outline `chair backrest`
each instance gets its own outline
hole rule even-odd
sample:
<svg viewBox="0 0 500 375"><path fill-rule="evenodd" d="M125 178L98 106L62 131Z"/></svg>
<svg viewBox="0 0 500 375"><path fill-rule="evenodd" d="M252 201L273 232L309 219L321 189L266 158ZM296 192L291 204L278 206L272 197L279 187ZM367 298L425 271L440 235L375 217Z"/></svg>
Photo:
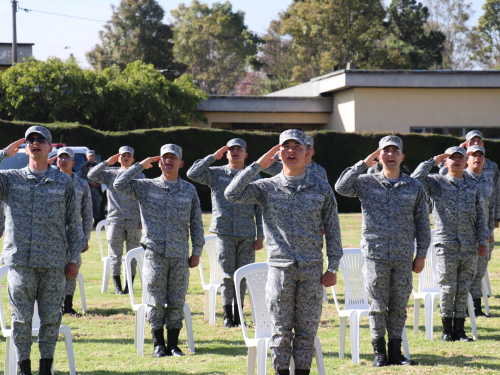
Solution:
<svg viewBox="0 0 500 375"><path fill-rule="evenodd" d="M106 232L107 230L108 220L103 220L99 222L96 227L96 232L98 240L100 250L101 258L102 260L105 256L104 255L103 249L102 238L102 230L103 226ZM109 244L108 246L108 257L109 255Z"/></svg>
<svg viewBox="0 0 500 375"><path fill-rule="evenodd" d="M236 290L236 295L240 311L241 311L241 305L240 288L241 280L245 277L250 297L253 314L255 321L255 338L263 338L271 336L271 321L269 313L267 309L265 297L265 289L268 272L268 267L267 263L264 262L260 263L255 263L244 266L240 268L234 274ZM248 338L244 324L241 324L244 337Z"/></svg>
<svg viewBox="0 0 500 375"><path fill-rule="evenodd" d="M432 239L426 256L424 269L419 274L419 282L418 291L419 293L426 292L440 292L440 288L437 284L435 275L437 274L435 268L436 267L434 245L434 240Z"/></svg>
<svg viewBox="0 0 500 375"><path fill-rule="evenodd" d="M126 275L129 288L129 294L132 306L134 306L138 303L135 302L133 289L132 284L132 270L131 263L134 258L137 262L137 269L140 274L142 279L144 277L142 272L143 268L143 259L145 251L142 247L138 247L128 251L125 256ZM145 287L145 283L141 281L142 287L142 299L140 304L147 304L147 293Z"/></svg>
<svg viewBox="0 0 500 375"><path fill-rule="evenodd" d="M0 267L0 314L1 328L2 334L5 338L8 329L5 323L2 300L2 283L3 279L8 273L11 267L7 265L3 265L5 266Z"/></svg>
<svg viewBox="0 0 500 375"><path fill-rule="evenodd" d="M205 239L205 246L209 258L210 268L210 284L222 284L222 271L219 264L218 259L216 248L217 235L209 235L204 237ZM205 283L202 263L200 258L199 269L202 282L202 285L205 286Z"/></svg>
<svg viewBox="0 0 500 375"><path fill-rule="evenodd" d="M358 248L349 248L347 249L343 249L343 255L340 261L340 268L344 280L345 288L345 310L354 309L368 309L369 307L362 273L362 269L364 262L364 258L360 249Z"/></svg>

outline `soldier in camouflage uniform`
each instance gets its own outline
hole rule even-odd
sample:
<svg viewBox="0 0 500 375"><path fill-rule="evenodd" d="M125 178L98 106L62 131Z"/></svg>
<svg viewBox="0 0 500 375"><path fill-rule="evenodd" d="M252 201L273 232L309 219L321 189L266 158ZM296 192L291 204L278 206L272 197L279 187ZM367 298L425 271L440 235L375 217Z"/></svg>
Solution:
<svg viewBox="0 0 500 375"><path fill-rule="evenodd" d="M488 225L490 235L490 239L487 248L487 254L483 257L478 257L476 275L471 285L470 290L474 304L475 316L480 316L491 317L481 310L482 284L482 280L486 272L489 260L491 259L491 253L494 247L494 242L493 233L495 226L495 221L496 199L494 182L486 175L482 173L482 169L485 163L485 151L483 147L476 145L467 148L467 160L468 168L463 172L471 178L475 180L479 185L483 198L482 202Z"/></svg>
<svg viewBox="0 0 500 375"><path fill-rule="evenodd" d="M224 197L224 190L234 178L245 166L245 160L248 156L246 142L242 139L236 138L229 141L227 145L203 159L197 160L187 173L188 177L196 182L210 186L212 201L212 221L209 231L218 235L216 245L219 263L224 274L221 291L224 313L223 327L229 328L240 326L241 322L235 295L234 278L234 272L241 267L255 262L255 251L263 249L262 208L257 204L238 204L230 202ZM226 151L229 162L226 166L218 167L210 167L216 160L220 160ZM241 300L243 304L246 287L246 282L242 279L241 290ZM257 241L255 237L255 227L257 227ZM260 175L256 175L255 180L259 179ZM234 319L233 316L233 304L234 306Z"/></svg>
<svg viewBox="0 0 500 375"><path fill-rule="evenodd" d="M73 173L73 167L75 163L74 158L74 151L68 147L62 147L57 152L57 165L60 171L70 176L73 180L77 203L81 214L82 222L82 227L86 240L86 244L82 252L83 253L89 249L88 242L90 238L93 224L93 219L92 200L89 184ZM78 317L82 315L73 309L73 298L76 287L76 277L66 280L66 295L63 307L63 313L72 314ZM79 270L81 266L81 258L77 265Z"/></svg>
<svg viewBox="0 0 500 375"><path fill-rule="evenodd" d="M78 172L79 177L80 177L88 183L90 188L92 199L93 214L94 222L94 226L96 226L101 216L101 210L100 212L101 204L103 198L102 194L101 185L95 181L91 181L88 177L89 170L98 164L95 161L95 150L88 150L86 154L87 162L82 164Z"/></svg>
<svg viewBox="0 0 500 375"><path fill-rule="evenodd" d="M26 132L26 151L29 157L29 166L19 170L0 170L0 198L6 206L6 233L0 262L10 266L8 277L8 289L9 301L12 307L12 337L15 346L20 374L31 374L30 356L32 341L32 319L35 301L37 302L41 324L38 339L41 358L39 375L51 375L54 352L62 317L61 308L65 294L66 278L71 278L77 275L81 252L86 243L75 193L73 181L67 175L49 166L47 159L52 148L50 130L40 126L32 126ZM6 158L15 154L25 139L19 139L0 152L0 162Z"/></svg>
<svg viewBox="0 0 500 375"><path fill-rule="evenodd" d="M476 272L478 255L484 256L489 242L489 232L485 212L481 203L482 197L479 184L463 172L466 164L466 150L460 147L451 147L442 154L420 164L411 176L422 182L422 183L433 204L432 211L435 231L434 246L436 252L437 280L441 290L441 311L443 327L442 341L473 341L465 335L464 325L466 314L469 289ZM443 161L448 169L448 174L444 176L440 174L428 174L433 166L437 165Z"/></svg>
<svg viewBox="0 0 500 375"><path fill-rule="evenodd" d="M115 180L114 188L139 202L143 226L143 238L141 242L145 250L143 279L148 295L147 315L153 336L155 357L174 356L184 355L178 346L178 340L183 318L183 310L189 282L189 269L198 266L204 243L204 236L201 209L196 190L193 185L179 178L178 171L183 165L181 148L173 143L162 146L160 156L150 157L128 169ZM154 179L134 179L141 171L152 167L152 163L157 161L162 171L162 175ZM189 234L191 235L192 255L189 257ZM165 348L164 325L167 329L167 345Z"/></svg>
<svg viewBox="0 0 500 375"><path fill-rule="evenodd" d="M123 253L123 243L126 242L126 251L136 248L140 246L141 232L141 219L139 209L139 205L137 201L114 189L113 184L116 178L126 171L126 169L131 167L134 161L134 148L127 146L123 146L119 149L119 153L111 157L106 161L102 162L91 169L88 174L89 179L107 186L108 210L108 217L107 236L110 247L111 269L116 295L127 294L129 286L125 282L125 289L122 291L121 276L121 269ZM134 259L132 266L132 280L134 280L136 273L136 263ZM113 165L118 161L122 167L119 169L108 169L108 167ZM143 173L139 173L136 178L140 179L145 177Z"/></svg>
<svg viewBox="0 0 500 375"><path fill-rule="evenodd" d="M289 374L290 359L292 355L296 366L295 375L309 374L314 350L314 339L318 329L322 308L323 286L328 287L336 284L336 274L342 254L342 249L336 199L329 184L315 174L308 171L305 166L305 160L308 155L306 136L301 130L290 129L280 134L280 143L259 159L237 175L226 189L225 196L229 201L250 204L261 204L263 211L264 232L268 254L268 277L266 285L266 304L271 317L272 336L270 344L273 366L277 374ZM284 162L283 172L271 178L254 181L255 176L270 165L274 154L279 150L279 158ZM323 239L320 227L324 223L328 269L323 273Z"/></svg>
<svg viewBox="0 0 500 375"><path fill-rule="evenodd" d="M314 140L311 136L307 136L307 147L308 155L305 162L306 168L309 171L316 174L319 177L325 181L328 182L326 171L324 168L312 160L312 158L315 154L314 144ZM275 155L274 160L270 167L262 171L272 176L279 174L283 168L283 163L279 159L277 155Z"/></svg>
<svg viewBox="0 0 500 375"><path fill-rule="evenodd" d="M379 149L364 160L345 170L335 184L335 189L339 194L350 197L358 197L362 203L363 219L361 246L364 257L363 276L370 301L369 319L375 356L373 365L379 367L389 365L415 365L415 362L407 359L401 354L402 335L407 315L406 309L412 289L412 270L417 273L422 272L431 237L428 207L424 190L420 182L401 172L400 167L404 157L402 140L396 136L386 136L379 141ZM383 166L383 172L371 174L363 174L366 169L375 165L377 155ZM386 351L385 331L388 333L388 351ZM417 252L414 259L415 239Z"/></svg>
<svg viewBox="0 0 500 375"><path fill-rule="evenodd" d="M4 205L2 201L0 201L0 237L3 235L5 227L5 218Z"/></svg>

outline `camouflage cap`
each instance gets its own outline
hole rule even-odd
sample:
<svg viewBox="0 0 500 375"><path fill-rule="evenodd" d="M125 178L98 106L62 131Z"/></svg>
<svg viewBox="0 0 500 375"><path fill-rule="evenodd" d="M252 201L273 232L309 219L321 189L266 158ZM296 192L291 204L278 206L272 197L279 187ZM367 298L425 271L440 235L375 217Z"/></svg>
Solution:
<svg viewBox="0 0 500 375"><path fill-rule="evenodd" d="M473 145L475 146L472 146L467 149L467 153L473 152L472 153L479 151L483 153L484 156L485 154L485 149L481 146L477 145Z"/></svg>
<svg viewBox="0 0 500 375"><path fill-rule="evenodd" d="M120 146L119 152L122 156L125 153L130 153L133 157L134 155L134 149L132 147L128 146L122 146L121 148Z"/></svg>
<svg viewBox="0 0 500 375"><path fill-rule="evenodd" d="M463 148L458 146L454 146L447 149L446 148L445 154L449 154L450 156L454 154L455 153L459 153L466 157L466 150Z"/></svg>
<svg viewBox="0 0 500 375"><path fill-rule="evenodd" d="M303 131L296 129L288 129L281 133L279 139L279 144L282 145L288 140L292 139L295 140L304 146L306 146L307 142L306 141L307 136Z"/></svg>
<svg viewBox="0 0 500 375"><path fill-rule="evenodd" d="M93 150L89 150L85 153L88 155L94 155L95 157L95 151Z"/></svg>
<svg viewBox="0 0 500 375"><path fill-rule="evenodd" d="M381 150L386 147L389 146L395 146L399 148L401 150L403 150L403 142L401 138L397 136L393 135L388 135L390 136L383 137L379 142L379 149Z"/></svg>
<svg viewBox="0 0 500 375"><path fill-rule="evenodd" d="M481 132L477 130L475 130L468 132L466 135L466 141L467 141L477 136L478 138L479 136L482 140L483 138L482 132Z"/></svg>
<svg viewBox="0 0 500 375"><path fill-rule="evenodd" d="M309 136L307 136L306 140L306 144L312 146L310 147L314 147L314 141L313 137Z"/></svg>
<svg viewBox="0 0 500 375"><path fill-rule="evenodd" d="M74 151L69 147L64 147L57 150L57 156L60 156L62 154L68 154L73 160L74 158Z"/></svg>
<svg viewBox="0 0 500 375"><path fill-rule="evenodd" d="M160 155L162 156L167 153L171 153L177 156L182 159L182 149L180 146L173 144L166 144L161 147Z"/></svg>
<svg viewBox="0 0 500 375"><path fill-rule="evenodd" d="M234 145L247 149L247 147L246 143L243 139L239 138L235 138L228 141L227 146L229 147L236 146Z"/></svg>
<svg viewBox="0 0 500 375"><path fill-rule="evenodd" d="M52 143L52 137L50 131L46 128L42 126L38 125L34 125L27 129L26 133L25 134L25 138L28 138L29 135L33 133L37 133L41 135Z"/></svg>

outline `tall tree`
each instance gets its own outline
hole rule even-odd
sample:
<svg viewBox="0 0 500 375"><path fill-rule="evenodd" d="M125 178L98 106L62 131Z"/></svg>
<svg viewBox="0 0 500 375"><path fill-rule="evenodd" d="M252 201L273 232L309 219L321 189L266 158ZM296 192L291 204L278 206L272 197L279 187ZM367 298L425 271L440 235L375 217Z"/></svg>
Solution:
<svg viewBox="0 0 500 375"><path fill-rule="evenodd" d="M479 19L477 28L473 28L475 33L471 42L471 46L473 50L472 54L472 58L476 61L483 67L487 69L500 69L500 0L486 0L486 2L483 6L484 13Z"/></svg>
<svg viewBox="0 0 500 375"><path fill-rule="evenodd" d="M139 60L147 64L153 64L156 69L163 70L167 73L166 77L172 79L183 71L185 67L174 60L172 39L173 33L170 26L163 23L164 11L156 0L122 0L118 7L111 5L113 12L111 20L104 26L105 30L98 33L102 43L97 45L85 55L92 66L97 69L102 69L116 65L123 71L129 63Z"/></svg>
<svg viewBox="0 0 500 375"><path fill-rule="evenodd" d="M234 92L237 83L241 77L245 75L246 60L248 56L256 55L259 38L248 30L244 22L244 12L239 11L233 12L230 2L221 3L217 2L211 5L201 4L198 0L194 0L189 6L181 3L176 10L171 11L174 21L174 54L178 61L188 66L187 70L193 77L195 81L204 92L211 94L226 94Z"/></svg>

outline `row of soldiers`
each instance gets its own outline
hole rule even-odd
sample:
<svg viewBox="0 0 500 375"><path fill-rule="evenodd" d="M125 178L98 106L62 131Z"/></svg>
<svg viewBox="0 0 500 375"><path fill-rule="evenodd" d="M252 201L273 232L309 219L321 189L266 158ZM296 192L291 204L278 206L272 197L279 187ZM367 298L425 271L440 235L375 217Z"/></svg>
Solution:
<svg viewBox="0 0 500 375"><path fill-rule="evenodd" d="M241 313L236 308L233 277L236 269L255 260L254 251L261 249L265 237L269 269L266 291L266 300L272 321L271 352L276 374L289 374L290 357L294 358L297 374L309 374L322 307L322 287L334 286L342 251L336 200L322 168L312 161L314 142L301 131L292 129L280 134L279 144L245 169L247 146L243 139L234 139L221 149L194 164L188 171L188 178L210 186L212 193L213 213L210 231L217 234L217 252L224 275L222 290L225 328L241 324ZM361 247L366 259L363 272L370 301L370 324L375 355L374 365L414 365L401 354L401 339L412 282L411 272L422 272L430 241L430 227L426 193L432 199L440 286L442 290L443 340L468 340L464 330L464 289L468 294L470 273L475 274L478 255L484 256L492 233L485 207L494 204L487 201L479 183L485 152L481 146L469 147L469 156L461 146L420 165L411 177L400 172L400 165L404 158L402 140L395 135L380 140L379 149L343 173L335 185L338 193L360 199L363 207L363 229ZM134 149L124 145L118 154L89 170L88 178L108 185L108 233L113 261L113 277L116 294L122 292L119 273L124 239L128 249L141 245L145 248L144 280L148 294L148 315L154 342L154 356L184 355L177 345L183 317L182 312L189 281L189 269L198 265L204 242L199 200L193 185L179 178L178 171L183 165L181 147L167 143L160 149L160 155L133 164ZM13 308L14 341L21 373L32 373L29 360L31 316L35 299L39 302L41 323L45 329L40 331L41 373L52 363L56 327L60 324L61 314L55 307L65 297L57 286L62 285L61 275L69 279L77 274L82 252L88 244L71 174L63 174L73 158L70 149L58 150L58 165L61 172L48 169L47 156L51 149L51 134L46 128L34 126L25 133L30 165L19 171L0 172L0 196L7 205L7 232L1 261L11 266L9 277L9 298ZM53 285L50 297L34 293L22 294L19 286L27 281L35 290L43 285ZM51 209L50 220L56 220L61 243L52 242L53 231L40 218ZM145 179L141 171L152 167L157 161L163 175L155 179ZM444 160L449 170L447 176L427 174L433 165ZM379 157L384 171L370 175L362 173ZM8 146L0 155L0 161L16 152L23 139ZM210 166L226 154L228 166L216 167ZM327 271L323 272L323 235L326 241ZM472 159L468 169L477 175L463 177L464 163ZM49 259L59 251L66 253L66 261ZM260 178L259 172L271 173L272 178ZM193 243L190 257L188 244L189 234ZM118 161L121 169L107 169ZM388 351L385 342L385 331L389 334ZM45 246L40 249L39 238L44 238ZM164 326L167 330L167 344L164 339ZM39 208L34 202L48 203ZM30 205L33 209L19 212Z"/></svg>

